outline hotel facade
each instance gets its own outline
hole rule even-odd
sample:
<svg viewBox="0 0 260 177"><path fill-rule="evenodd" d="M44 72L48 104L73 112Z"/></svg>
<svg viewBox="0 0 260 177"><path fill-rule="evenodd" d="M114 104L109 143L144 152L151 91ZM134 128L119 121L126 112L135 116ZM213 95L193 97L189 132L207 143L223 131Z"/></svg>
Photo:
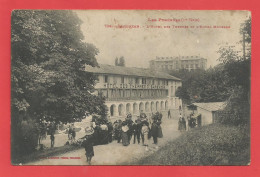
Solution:
<svg viewBox="0 0 260 177"><path fill-rule="evenodd" d="M86 71L89 72L94 73L98 78L95 88L98 93L103 95L106 99L105 103L108 109L109 114L111 119L118 118L124 118L128 112L135 116L139 115L141 110L142 111L148 114L154 113L157 111L166 111L174 109L178 109L182 105L182 101L175 94L177 88L181 86L181 81L180 79L163 72L155 71L150 69L125 67L108 65L101 65L97 67L86 66Z"/></svg>
<svg viewBox="0 0 260 177"><path fill-rule="evenodd" d="M156 59L150 61L150 68L153 69L160 70L166 72L174 71L182 69L185 69L190 71L192 70L201 69L205 70L207 67L207 59L203 58L199 56L179 56L177 57L156 57Z"/></svg>

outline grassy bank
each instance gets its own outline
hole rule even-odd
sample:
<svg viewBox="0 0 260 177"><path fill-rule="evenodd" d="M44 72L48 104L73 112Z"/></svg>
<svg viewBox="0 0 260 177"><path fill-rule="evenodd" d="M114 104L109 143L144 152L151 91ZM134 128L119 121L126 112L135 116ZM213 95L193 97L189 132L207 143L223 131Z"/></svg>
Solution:
<svg viewBox="0 0 260 177"><path fill-rule="evenodd" d="M241 127L230 126L218 124L214 124L194 129L191 131L183 133L179 138L167 144L156 152L144 158L134 162L131 162L131 164L142 165L246 165L250 163L250 135L249 128L245 126Z"/></svg>

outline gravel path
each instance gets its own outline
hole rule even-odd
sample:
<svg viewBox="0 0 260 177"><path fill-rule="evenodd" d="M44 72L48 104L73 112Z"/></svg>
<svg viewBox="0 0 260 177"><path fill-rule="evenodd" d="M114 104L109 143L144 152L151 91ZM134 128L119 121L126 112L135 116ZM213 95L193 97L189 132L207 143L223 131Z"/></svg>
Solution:
<svg viewBox="0 0 260 177"><path fill-rule="evenodd" d="M92 160L92 165L126 165L131 161L139 159L157 151L160 147L164 145L169 141L173 140L181 134L177 130L178 122L178 118L172 119L168 119L164 116L162 127L164 137L158 139L158 149L152 142L152 137L149 141L149 149L150 150L146 151L144 146L137 144L133 144L133 137L129 146L123 146L122 144L115 141L109 144L105 145L99 145L94 147L95 155ZM44 159L26 164L27 165L87 165L85 154L85 149L78 149L80 150L73 151L53 157L49 157L48 159Z"/></svg>

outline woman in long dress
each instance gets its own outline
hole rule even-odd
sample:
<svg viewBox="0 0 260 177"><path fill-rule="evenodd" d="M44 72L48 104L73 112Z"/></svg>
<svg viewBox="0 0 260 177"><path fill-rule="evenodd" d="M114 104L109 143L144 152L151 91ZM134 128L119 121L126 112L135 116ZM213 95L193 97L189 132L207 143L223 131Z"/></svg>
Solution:
<svg viewBox="0 0 260 177"><path fill-rule="evenodd" d="M147 121L143 121L142 130L141 129L142 136L143 144L146 148L147 152L148 150L148 141L149 127L149 123Z"/></svg>
<svg viewBox="0 0 260 177"><path fill-rule="evenodd" d="M122 124L122 143L124 146L128 146L129 145L128 134L129 128L126 122L124 121Z"/></svg>

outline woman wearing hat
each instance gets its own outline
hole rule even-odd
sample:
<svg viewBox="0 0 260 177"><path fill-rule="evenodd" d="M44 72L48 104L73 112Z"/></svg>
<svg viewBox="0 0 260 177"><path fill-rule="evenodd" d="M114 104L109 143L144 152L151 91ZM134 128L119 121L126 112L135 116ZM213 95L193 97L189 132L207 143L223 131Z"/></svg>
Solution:
<svg viewBox="0 0 260 177"><path fill-rule="evenodd" d="M85 152L87 153L85 153L87 160L88 164L91 165L91 160L94 155L94 151L93 146L94 143L93 138L94 129L91 127L87 127L85 128L85 132L86 134L85 139L83 143L84 149L85 147Z"/></svg>
<svg viewBox="0 0 260 177"><path fill-rule="evenodd" d="M122 143L124 146L128 146L129 145L128 134L129 128L126 121L125 120L122 124Z"/></svg>

